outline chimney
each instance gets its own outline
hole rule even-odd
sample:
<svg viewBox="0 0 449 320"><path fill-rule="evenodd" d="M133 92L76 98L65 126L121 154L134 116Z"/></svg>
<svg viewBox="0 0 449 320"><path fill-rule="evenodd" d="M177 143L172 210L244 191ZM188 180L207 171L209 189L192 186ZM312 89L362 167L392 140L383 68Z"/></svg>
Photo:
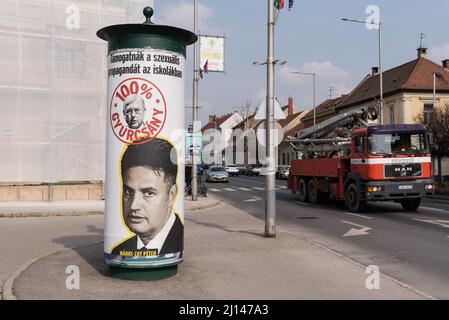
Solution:
<svg viewBox="0 0 449 320"><path fill-rule="evenodd" d="M373 76L379 74L379 67L372 67L372 74Z"/></svg>
<svg viewBox="0 0 449 320"><path fill-rule="evenodd" d="M215 122L216 118L216 115L209 115L209 122L208 120L209 124L211 122Z"/></svg>
<svg viewBox="0 0 449 320"><path fill-rule="evenodd" d="M288 100L288 116L294 115L293 114L293 98L290 96Z"/></svg>
<svg viewBox="0 0 449 320"><path fill-rule="evenodd" d="M446 59L442 61L442 65L445 69L449 69L449 59Z"/></svg>
<svg viewBox="0 0 449 320"><path fill-rule="evenodd" d="M426 48L421 47L417 49L418 53L418 58L425 58L427 55L427 48Z"/></svg>

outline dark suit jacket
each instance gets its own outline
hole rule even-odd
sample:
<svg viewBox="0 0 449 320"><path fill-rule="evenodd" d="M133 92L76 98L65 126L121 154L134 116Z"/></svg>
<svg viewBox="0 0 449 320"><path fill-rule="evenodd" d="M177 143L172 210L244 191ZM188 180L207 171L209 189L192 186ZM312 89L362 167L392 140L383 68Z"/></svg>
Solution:
<svg viewBox="0 0 449 320"><path fill-rule="evenodd" d="M162 255L166 254L179 252L183 250L184 227L179 218L178 215L175 215L175 221L171 229L168 234L166 239L158 255ZM129 239L124 242L113 248L112 253L114 255L120 255L120 251L148 251L145 247L139 250L137 248L137 234L135 236Z"/></svg>

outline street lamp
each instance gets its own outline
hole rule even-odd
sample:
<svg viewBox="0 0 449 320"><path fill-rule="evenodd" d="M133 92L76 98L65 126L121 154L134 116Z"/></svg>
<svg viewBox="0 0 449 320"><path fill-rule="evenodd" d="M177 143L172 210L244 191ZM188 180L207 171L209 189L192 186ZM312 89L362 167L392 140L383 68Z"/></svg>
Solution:
<svg viewBox="0 0 449 320"><path fill-rule="evenodd" d="M297 72L290 72L293 74L305 75L314 77L313 78L313 121L314 127L316 124L316 75L315 73Z"/></svg>
<svg viewBox="0 0 449 320"><path fill-rule="evenodd" d="M380 116L379 121L380 124L383 124L383 111L384 107L383 94L383 81L382 60L382 56L381 35L381 25L382 25L380 21L377 23L373 21L374 22L372 22L344 18L343 18L340 20L347 22L359 23L364 24L369 24L377 26L378 32L378 43L379 67L380 89L380 99L379 112Z"/></svg>
<svg viewBox="0 0 449 320"><path fill-rule="evenodd" d="M439 77L442 75L438 72L434 72L433 75L433 108L435 111L436 103L436 81L437 77Z"/></svg>
<svg viewBox="0 0 449 320"><path fill-rule="evenodd" d="M200 76L199 73L197 57L198 53L198 47L196 41L193 50L193 93L192 116L192 144L194 147L192 155L192 200L197 201L198 190L197 177L197 170L195 153L195 149L197 142L196 134L198 130L197 126L198 114L198 88ZM194 32L196 36L198 29L198 0L194 0Z"/></svg>

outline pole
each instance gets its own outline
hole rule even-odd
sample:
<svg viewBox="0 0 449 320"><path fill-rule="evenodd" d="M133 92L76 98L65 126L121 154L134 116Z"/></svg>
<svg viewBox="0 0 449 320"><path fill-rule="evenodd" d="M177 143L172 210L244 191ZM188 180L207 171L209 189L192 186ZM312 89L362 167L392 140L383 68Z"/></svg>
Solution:
<svg viewBox="0 0 449 320"><path fill-rule="evenodd" d="M436 73L433 73L433 108L435 111L436 105Z"/></svg>
<svg viewBox="0 0 449 320"><path fill-rule="evenodd" d="M314 118L314 127L316 124L316 75L314 72L313 77L313 102Z"/></svg>
<svg viewBox="0 0 449 320"><path fill-rule="evenodd" d="M268 33L267 68L267 92L266 125L266 153L267 159L266 164L267 168L266 173L266 195L265 218L265 237L275 237L276 233L275 218L276 205L275 180L275 174L274 153L275 151L273 138L274 122L274 24L274 5L273 0L268 0Z"/></svg>
<svg viewBox="0 0 449 320"><path fill-rule="evenodd" d="M378 39L379 45L378 43L379 51L379 67L380 87L380 109L379 111L380 117L379 121L382 126L383 122L384 103L383 98L383 78L382 59L382 55L381 36L381 22L379 22L378 27Z"/></svg>
<svg viewBox="0 0 449 320"><path fill-rule="evenodd" d="M198 89L199 79L197 61L197 44L196 41L194 45L193 62L193 94L192 117L192 180L191 184L192 188L192 201L197 201L197 190L198 192L197 178L196 151L197 140L196 136L197 132L197 117L198 93ZM198 0L194 0L194 32L196 36L198 27L198 16L197 12L198 4Z"/></svg>

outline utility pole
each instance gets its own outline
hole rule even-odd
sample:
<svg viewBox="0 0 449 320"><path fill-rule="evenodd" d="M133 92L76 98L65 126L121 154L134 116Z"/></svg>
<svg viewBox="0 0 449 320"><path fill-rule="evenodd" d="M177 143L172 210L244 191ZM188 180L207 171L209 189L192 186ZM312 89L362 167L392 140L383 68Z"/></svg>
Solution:
<svg viewBox="0 0 449 320"><path fill-rule="evenodd" d="M275 151L273 135L274 127L274 46L274 28L275 24L274 15L274 4L273 0L268 0L268 33L267 68L267 80L266 125L266 154L267 158L266 165L266 195L265 218L265 237L276 237L276 230L275 219L276 215L275 166Z"/></svg>
<svg viewBox="0 0 449 320"><path fill-rule="evenodd" d="M374 25L377 27L378 33L378 49L379 71L380 88L379 110L379 116L378 121L381 126L383 123L384 104L383 93L383 79L382 56L382 25L381 21L378 22L371 22L370 24ZM346 22L352 22L366 25L368 23L365 21L343 18L342 20ZM421 35L421 42L422 44L422 39L424 35L422 33Z"/></svg>
<svg viewBox="0 0 449 320"><path fill-rule="evenodd" d="M296 74L312 76L313 78L313 111L314 117L313 122L315 126L316 124L316 75L315 73L299 72L291 72L292 74Z"/></svg>
<svg viewBox="0 0 449 320"><path fill-rule="evenodd" d="M335 88L331 86L329 88L329 99L332 100L332 94L334 90L335 92Z"/></svg>
<svg viewBox="0 0 449 320"><path fill-rule="evenodd" d="M197 125L198 115L198 96L199 74L198 66L197 61L197 41L194 45L193 62L193 93L192 116L192 146L193 144L192 153L192 200L197 201L198 190L197 179L197 165L196 148L198 143L197 141L198 123ZM198 0L194 0L194 30L195 36L198 32Z"/></svg>

